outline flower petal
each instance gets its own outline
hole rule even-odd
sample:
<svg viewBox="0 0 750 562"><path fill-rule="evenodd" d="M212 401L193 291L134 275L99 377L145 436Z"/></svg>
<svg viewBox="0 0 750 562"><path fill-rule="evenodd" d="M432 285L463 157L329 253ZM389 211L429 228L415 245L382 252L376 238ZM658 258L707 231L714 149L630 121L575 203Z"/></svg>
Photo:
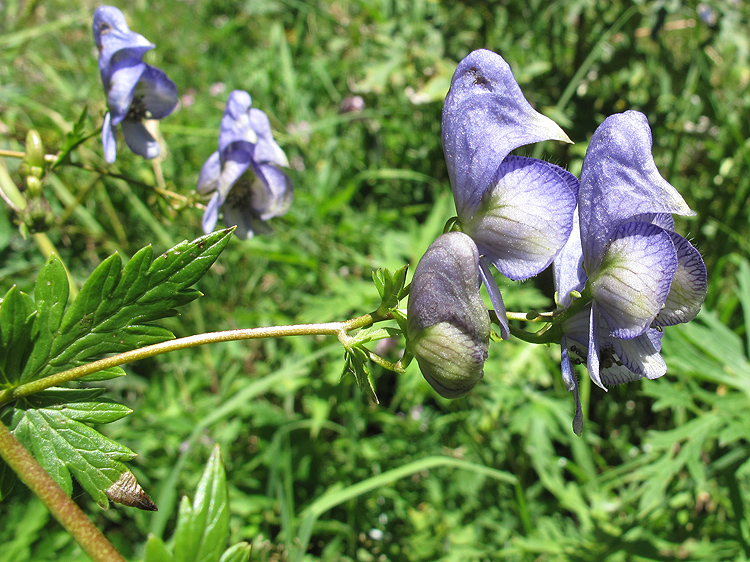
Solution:
<svg viewBox="0 0 750 562"><path fill-rule="evenodd" d="M594 300L591 307L589 317L589 333L587 349L587 370L592 381L598 386L606 391L607 389L604 385L601 377L600 368L600 345L599 343L601 335L601 318L597 308L597 304Z"/></svg>
<svg viewBox="0 0 750 562"><path fill-rule="evenodd" d="M114 163L116 159L117 144L116 137L116 129L111 122L111 114L108 112L105 116L102 131L102 139L105 161L110 164Z"/></svg>
<svg viewBox="0 0 750 562"><path fill-rule="evenodd" d="M167 116L173 111L177 104L178 98L176 85L167 76L164 72L157 68L148 65L136 87L135 96L142 96L142 102L145 109L148 113L146 118L153 119L161 119Z"/></svg>
<svg viewBox="0 0 750 562"><path fill-rule="evenodd" d="M202 219L202 230L207 234L213 231L218 220L218 212L224 200L220 193L216 191L208 203Z"/></svg>
<svg viewBox="0 0 750 562"><path fill-rule="evenodd" d="M652 139L647 119L641 112L628 111L610 116L597 128L588 147L582 168L579 209L585 268L588 272L597 269L614 230L623 222L643 213L668 213L684 215L694 215L681 196L659 173L651 153Z"/></svg>
<svg viewBox="0 0 750 562"><path fill-rule="evenodd" d="M677 269L671 284L669 293L662 309L658 314L651 327L660 327L691 321L697 315L705 298L707 290L707 274L705 265L699 252L692 246L688 240L677 234L670 232L669 234L676 249L678 262Z"/></svg>
<svg viewBox="0 0 750 562"><path fill-rule="evenodd" d="M107 92L107 104L109 109L112 114L112 124L117 125L125 119L128 113L135 94L136 86L147 69L147 65L134 58L130 58L119 62L112 67L112 72L110 86Z"/></svg>
<svg viewBox="0 0 750 562"><path fill-rule="evenodd" d="M257 136L257 143L255 148L254 157L257 162L264 163L271 163L283 167L289 167L289 163L287 157L282 149L275 141L273 137L269 119L263 111L252 107L249 112L250 123Z"/></svg>
<svg viewBox="0 0 750 562"><path fill-rule="evenodd" d="M251 122L249 113L252 102L250 95L247 92L239 90L235 90L230 93L221 123L219 139L219 150L222 155L222 159L225 159L224 153L231 144L238 143L247 143L247 145L254 145L258 141L257 136ZM250 146L247 146L247 151L251 150Z"/></svg>
<svg viewBox="0 0 750 562"><path fill-rule="evenodd" d="M567 390L574 393L575 413L572 426L575 434L581 436L582 433L583 421L578 382L573 371L569 355L567 344L567 340L564 336L561 341L561 365L562 377Z"/></svg>
<svg viewBox="0 0 750 562"><path fill-rule="evenodd" d="M463 224L464 231L474 239L481 254L485 255L503 275L513 280L523 280L538 274L548 266L569 238L572 230L576 199L570 185L577 183L572 175L550 164L532 158L508 157L499 167L491 188L485 192L480 205L471 220Z"/></svg>
<svg viewBox="0 0 750 562"><path fill-rule="evenodd" d="M627 378L619 381L613 378L615 373L603 373L603 377L608 384L617 384L644 377L651 379L659 378L665 374L667 369L666 363L660 354L662 332L649 328L646 332L635 338L629 339L617 339L613 338L609 341L616 356L628 370L634 374L633 378Z"/></svg>
<svg viewBox="0 0 750 562"><path fill-rule="evenodd" d="M288 211L293 199L293 189L291 181L286 174L272 164L254 164L254 170L259 180L253 187L252 196L252 208L259 216L264 221L276 216L282 216Z"/></svg>
<svg viewBox="0 0 750 562"><path fill-rule="evenodd" d="M126 143L132 152L147 159L152 159L160 155L160 151L159 143L152 136L142 122L136 122L128 120L123 120L121 124Z"/></svg>
<svg viewBox="0 0 750 562"><path fill-rule="evenodd" d="M483 195L494 180L498 166L512 150L521 146L545 140L570 141L562 129L550 119L535 111L525 98L508 65L500 55L487 50L478 50L471 53L460 62L455 72L444 104L442 122L442 141L459 218L463 222L471 218Z"/></svg>
<svg viewBox="0 0 750 562"><path fill-rule="evenodd" d="M95 43L100 52L99 65L105 86L107 90L110 74L110 67L114 63L113 58L135 58L140 63L144 53L156 47L144 37L130 30L124 16L120 10L111 6L100 6L95 12L92 27Z"/></svg>
<svg viewBox="0 0 750 562"><path fill-rule="evenodd" d="M206 161L202 167L199 176L197 184L197 192L203 194L210 193L218 189L219 180L221 173L221 166L219 152L215 151Z"/></svg>
<svg viewBox="0 0 750 562"><path fill-rule="evenodd" d="M490 270L488 261L484 257L480 257L479 264L479 268L480 276L484 285L488 289L489 296L499 322L500 335L502 339L509 339L510 335L506 309L498 286Z"/></svg>
<svg viewBox="0 0 750 562"><path fill-rule="evenodd" d="M667 297L671 283L677 268L677 255L669 234L657 226L641 222L627 222L616 230L599 269L590 275L590 284L592 295L608 325L613 337L626 339L636 337L645 331L659 312Z"/></svg>
<svg viewBox="0 0 750 562"><path fill-rule="evenodd" d="M553 263L554 280L556 295L556 303L563 308L569 307L571 303L570 292L575 291L583 291L587 278L582 264L583 257L581 245L580 231L578 214L574 212L573 217L573 226L568 240L556 257Z"/></svg>

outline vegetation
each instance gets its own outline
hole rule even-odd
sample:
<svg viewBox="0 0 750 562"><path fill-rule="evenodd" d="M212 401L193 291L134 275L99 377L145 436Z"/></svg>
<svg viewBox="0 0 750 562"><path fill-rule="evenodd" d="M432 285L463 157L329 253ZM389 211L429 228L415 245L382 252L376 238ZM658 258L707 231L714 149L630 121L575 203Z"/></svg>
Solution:
<svg viewBox="0 0 750 562"><path fill-rule="evenodd" d="M532 106L557 121L576 144L544 143L518 152L545 158L577 174L595 126L611 113L637 108L649 117L659 169L699 215L678 224L703 254L709 274L709 294L698 320L666 331L663 353L670 369L665 377L601 391L581 376L581 395L588 417L582 438L571 431L573 403L559 376L559 347L532 346L516 340L492 343L483 381L465 397L451 402L436 396L413 363L403 375L372 366L377 405L343 369L342 346L331 336L221 342L126 364L127 376L96 383L108 397L134 411L96 429L138 455L126 464L160 510L154 513L118 506L103 510L79 483L72 483L72 496L127 560L143 559L149 533L165 541L176 556L178 498L194 494L215 444L223 455L229 504L229 544L252 542L251 560L395 561L554 560L745 560L750 558L750 444L747 437L750 396L750 213L750 121L750 6L739 2L509 2L278 0L155 1L120 4L133 29L158 45L144 59L167 72L180 91L179 109L159 123L167 154L154 165L120 147L116 164L107 167L98 135L84 142L42 181L55 221L47 234L78 287L115 251L126 262L150 243L155 255L201 234L202 204L195 187L202 164L216 148L219 123L229 91L244 88L270 117L276 139L289 157L296 196L288 215L271 220L274 233L244 241L234 237L196 287L205 295L157 323L179 337L225 329L346 320L375 310L380 303L372 272L414 265L454 212L440 140L441 104L457 62L475 48L490 48L507 59ZM76 130L97 134L106 108L90 26L96 4L0 0L0 150L24 151L28 130L38 130L48 153L57 153ZM19 484L0 503L0 561L87 560L80 548L25 487ZM0 295L14 287L31 295L46 258L35 236L20 236L11 209L0 207ZM501 287L509 311L553 309L551 274L523 284L507 282ZM404 340L382 339L376 352L397 362ZM20 184L19 159L0 158L0 173ZM220 476L215 454L205 473Z"/></svg>

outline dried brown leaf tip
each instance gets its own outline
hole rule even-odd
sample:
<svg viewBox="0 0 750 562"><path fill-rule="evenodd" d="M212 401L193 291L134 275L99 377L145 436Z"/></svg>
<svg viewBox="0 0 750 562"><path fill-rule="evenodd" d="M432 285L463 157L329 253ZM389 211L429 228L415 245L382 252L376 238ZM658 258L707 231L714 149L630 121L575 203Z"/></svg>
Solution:
<svg viewBox="0 0 750 562"><path fill-rule="evenodd" d="M105 492L110 501L130 507L135 507L142 510L149 511L157 511L158 508L140 486L132 472L127 471L122 473L116 482Z"/></svg>

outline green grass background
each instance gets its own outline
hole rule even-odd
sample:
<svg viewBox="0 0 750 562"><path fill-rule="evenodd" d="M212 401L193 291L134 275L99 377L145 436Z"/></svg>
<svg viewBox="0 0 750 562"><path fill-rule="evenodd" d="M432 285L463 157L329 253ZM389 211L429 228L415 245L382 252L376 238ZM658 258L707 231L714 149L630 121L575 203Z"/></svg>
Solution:
<svg viewBox="0 0 750 562"><path fill-rule="evenodd" d="M603 392L580 380L590 419L581 439L571 431L573 404L559 377L559 348L532 347L515 341L492 344L483 382L467 397L451 402L435 396L414 365L402 376L375 368L374 383L381 405L369 404L350 376L341 380L342 348L332 339L303 338L222 344L143 361L127 367L128 377L108 382L110 396L135 409L131 417L100 429L140 454L131 467L161 510L156 515L118 507L103 512L79 490L75 498L128 559L138 559L148 532L169 538L179 497L193 490L214 443L222 445L230 493L232 540L254 542L253 560L459 561L500 560L746 560L750 555L750 363L748 359L750 301L748 200L750 183L750 5L730 0L706 2L716 20L702 21L697 2L556 1L318 0L142 0L118 3L134 29L158 45L145 59L166 71L179 87L181 107L160 124L167 148L161 167L169 190L188 197L187 204L141 186L69 166L44 180L47 196L58 222L49 235L79 283L115 250L126 258L150 242L158 251L199 235L201 211L193 194L200 166L216 147L219 121L229 91L244 88L267 114L291 164L296 198L288 216L271 221L276 233L245 242L235 239L198 287L206 296L164 324L179 336L230 328L343 319L373 310L379 302L370 275L376 268L414 264L454 211L440 141L441 105L457 62L475 48L492 48L508 61L531 104L561 124L576 145L546 144L521 148L518 153L543 157L578 173L591 133L608 114L634 108L646 113L653 129L654 157L661 172L682 194L698 216L677 223L702 252L709 272L709 294L699 320L667 331L663 345L670 372L660 380L633 383ZM0 147L20 151L28 129L39 130L49 153L58 148L85 106L87 130L100 128L105 107L90 27L95 2L0 0ZM0 561L85 560L79 549L24 489L0 505ZM18 235L9 211L0 207L0 293L17 284L29 293L44 259L34 243ZM502 286L509 310L551 309L551 277L545 274L533 281ZM117 163L109 169L153 186L158 180L153 165L129 153L121 140ZM82 145L77 162L104 167L98 138ZM343 113L342 102L358 94L365 102L363 111ZM403 341L381 351L395 361ZM5 158L3 163L16 180L17 161ZM307 533L311 539L304 555L297 547Z"/></svg>

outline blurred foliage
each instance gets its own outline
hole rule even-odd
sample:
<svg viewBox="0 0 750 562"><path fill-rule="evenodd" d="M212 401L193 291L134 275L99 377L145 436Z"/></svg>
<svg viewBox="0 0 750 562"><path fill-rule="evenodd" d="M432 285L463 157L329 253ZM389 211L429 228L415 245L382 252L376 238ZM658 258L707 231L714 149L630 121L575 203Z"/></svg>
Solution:
<svg viewBox="0 0 750 562"><path fill-rule="evenodd" d="M321 0L136 0L119 4L134 29L158 45L145 59L168 72L180 89L180 109L160 123L168 151L157 168L122 149L110 171L135 180L129 182L81 168L104 166L98 138L86 141L43 181L57 224L49 234L75 279L82 280L114 250L126 259L150 241L158 252L199 234L201 213L193 194L200 166L215 149L224 102L231 89L246 89L270 118L278 140L289 156L296 193L291 213L273 221L274 235L243 242L235 238L198 287L206 296L163 324L179 336L225 328L336 320L374 310L380 303L371 272L415 263L453 212L440 141L440 108L456 63L472 49L490 48L508 59L530 103L559 122L577 144L521 148L579 172L589 137L607 114L636 108L649 116L658 168L699 214L679 226L704 253L711 281L706 310L692 325L667 330L663 345L670 370L664 380L633 383L603 393L580 379L590 418L580 440L570 430L573 405L560 380L558 350L506 342L492 346L484 380L468 397L450 403L434 395L413 364L403 376L374 367L372 377L381 405L370 404L350 375L339 382L343 359L340 345L325 340L299 339L229 343L139 362L126 368L129 376L107 382L108 396L136 410L130 417L100 429L140 455L129 465L160 510L155 514L99 508L76 489L73 495L120 550L130 558L140 558L147 532L162 538L173 535L178 497L194 489L214 443L222 445L230 506L230 543L253 542L252 560L292 560L302 512L320 497L427 457L442 455L516 475L517 486L456 466L437 466L397 480L330 508L314 525L307 560L747 560L750 555L750 471L748 442L750 271L748 264L750 173L750 5L739 1L549 1ZM93 2L0 0L0 148L22 150L28 129L38 129L49 152L65 147L81 115L88 134L100 127L105 107L90 28ZM19 490L0 505L0 533L4 560L82 560L84 556L38 504ZM45 260L32 241L14 232L10 211L0 206L0 294L15 284L28 293ZM551 307L549 276L531 282L501 286L510 310ZM402 341L378 349L388 360L397 360ZM16 160L0 160L20 186ZM152 190L163 173L167 194Z"/></svg>

